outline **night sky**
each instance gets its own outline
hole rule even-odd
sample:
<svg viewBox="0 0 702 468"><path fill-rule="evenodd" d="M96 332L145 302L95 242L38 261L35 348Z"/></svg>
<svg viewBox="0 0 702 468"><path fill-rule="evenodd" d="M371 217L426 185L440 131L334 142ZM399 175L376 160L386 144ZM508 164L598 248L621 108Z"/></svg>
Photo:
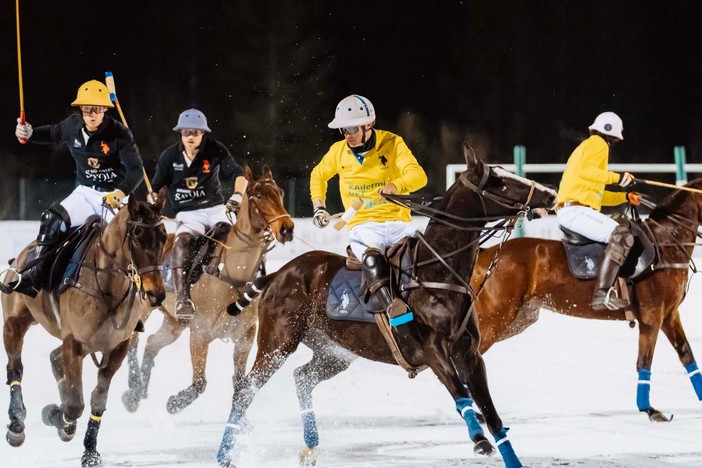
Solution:
<svg viewBox="0 0 702 468"><path fill-rule="evenodd" d="M375 104L379 127L402 135L430 176L429 193L443 190L445 164L462 161L460 142L467 138L489 162L511 163L513 145L526 145L528 162L564 162L598 112L613 110L624 119L625 141L615 147L610 162L672 162L674 145L685 145L688 162L702 162L702 91L699 79L702 68L702 3L691 1L654 2L616 1L372 1L151 1L91 2L20 0L26 119L35 126L57 122L68 114L78 86L89 79L103 79L105 70L114 72L119 97L151 177L160 150L177 140L172 128L180 111L196 106L207 114L214 137L228 145L237 160L259 170L263 163L272 165L280 185L295 193L295 215L311 215L306 186L310 170L339 134L327 128L337 102L349 93L363 94ZM0 195L4 200L0 218L18 218L19 178L27 180L26 218L36 219L41 211L70 192L74 163L66 151L57 148L19 145L13 134L19 112L14 3L6 0L0 13L2 87L0 147L5 164L0 177ZM661 175L661 179L671 183L672 175Z"/></svg>

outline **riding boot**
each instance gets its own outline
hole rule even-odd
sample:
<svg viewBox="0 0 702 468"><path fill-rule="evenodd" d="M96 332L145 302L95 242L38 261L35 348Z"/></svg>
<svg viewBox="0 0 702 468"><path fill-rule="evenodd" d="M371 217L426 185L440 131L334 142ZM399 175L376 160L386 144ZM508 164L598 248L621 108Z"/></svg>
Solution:
<svg viewBox="0 0 702 468"><path fill-rule="evenodd" d="M37 245L34 251L28 255L26 262L32 261L40 257L41 255L51 251L58 244L61 231L66 230L70 227L70 216L61 205L57 204L44 212L41 219L39 234L37 238ZM12 282L8 285L13 290L31 297L35 297L44 286L46 273L45 270L47 262L43 259L38 263L22 274L20 280Z"/></svg>
<svg viewBox="0 0 702 468"><path fill-rule="evenodd" d="M613 232L610 237L609 242L605 250L604 257L600 266L592 301L592 308L595 310L601 310L605 309L614 310L626 308L630 305L625 299L619 297L616 289L614 286L618 276L619 271L625 260L634 242L634 238L627 226L619 225Z"/></svg>
<svg viewBox="0 0 702 468"><path fill-rule="evenodd" d="M194 317L195 311L195 307L190 297L190 284L188 281L189 274L192 266L192 257L190 254L190 245L193 235L186 233L177 235L174 245L171 267L173 274L174 287L176 292L175 317L180 320L190 320Z"/></svg>
<svg viewBox="0 0 702 468"><path fill-rule="evenodd" d="M205 265L204 270L208 273L218 278L220 271L219 266L223 250L222 243L225 243L231 229L232 225L226 222L217 222L207 234L211 238L207 240L207 249L202 259L203 261L209 254L209 260L207 265Z"/></svg>
<svg viewBox="0 0 702 468"><path fill-rule="evenodd" d="M364 279L370 294L374 294L379 300L384 312L388 315L389 322L399 333L404 335L410 331L407 327L400 327L413 319L413 315L406 305L401 299L393 297L390 287L390 268L387 259L379 249L373 248L369 248L364 253L362 257L362 271Z"/></svg>

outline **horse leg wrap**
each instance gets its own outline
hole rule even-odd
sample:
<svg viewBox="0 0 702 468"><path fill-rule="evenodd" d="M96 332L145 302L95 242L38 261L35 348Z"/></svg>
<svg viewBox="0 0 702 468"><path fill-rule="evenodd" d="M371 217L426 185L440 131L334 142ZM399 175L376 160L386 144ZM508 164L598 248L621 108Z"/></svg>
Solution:
<svg viewBox="0 0 702 468"><path fill-rule="evenodd" d="M307 447L311 449L315 448L319 445L318 430L316 424L316 420L313 408L309 408L302 411L301 416L303 425L304 435L304 440Z"/></svg>
<svg viewBox="0 0 702 468"><path fill-rule="evenodd" d="M523 466L517 456L507 435L508 428L503 428L493 435L497 446L502 456L506 468L518 468Z"/></svg>
<svg viewBox="0 0 702 468"><path fill-rule="evenodd" d="M217 457L218 463L222 466L228 466L231 461L231 452L234 446L236 439L236 437L241 430L240 421L243 414L232 409L218 450Z"/></svg>
<svg viewBox="0 0 702 468"><path fill-rule="evenodd" d="M101 418L102 411L99 416L91 413L84 439L84 447L86 452L96 452L97 442L97 437L101 422L102 416Z"/></svg>
<svg viewBox="0 0 702 468"><path fill-rule="evenodd" d="M647 369L639 369L638 372L637 399L637 406L640 411L644 411L651 407L650 402L650 387L651 371Z"/></svg>
<svg viewBox="0 0 702 468"><path fill-rule="evenodd" d="M473 400L469 398L459 398L456 402L456 408L458 412L465 421L467 425L470 439L475 443L476 437L484 435L483 429L482 428L473 409Z"/></svg>
<svg viewBox="0 0 702 468"><path fill-rule="evenodd" d="M702 401L702 374L697 365L695 361L685 366L685 368L698 398L698 399Z"/></svg>

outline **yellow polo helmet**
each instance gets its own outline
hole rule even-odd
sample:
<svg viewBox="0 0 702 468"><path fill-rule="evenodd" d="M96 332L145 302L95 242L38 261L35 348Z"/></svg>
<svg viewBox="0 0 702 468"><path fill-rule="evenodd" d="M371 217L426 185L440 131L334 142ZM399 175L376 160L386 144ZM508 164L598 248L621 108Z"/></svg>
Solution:
<svg viewBox="0 0 702 468"><path fill-rule="evenodd" d="M76 99L70 104L73 106L81 106L85 105L92 106L102 106L112 108L115 106L110 99L110 94L106 86L102 82L95 80L91 80L81 85L78 90Z"/></svg>

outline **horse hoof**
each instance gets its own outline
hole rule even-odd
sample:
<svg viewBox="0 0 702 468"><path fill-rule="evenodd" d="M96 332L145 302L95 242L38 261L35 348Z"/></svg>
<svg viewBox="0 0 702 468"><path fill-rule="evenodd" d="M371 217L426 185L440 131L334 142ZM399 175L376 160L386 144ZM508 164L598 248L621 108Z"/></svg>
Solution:
<svg viewBox="0 0 702 468"><path fill-rule="evenodd" d="M134 390L131 389L124 392L122 396L122 401L125 408L128 412L132 413L136 412L139 406L140 400L138 393Z"/></svg>
<svg viewBox="0 0 702 468"><path fill-rule="evenodd" d="M483 438L475 442L474 449L474 453L477 455L490 456L495 453L495 449L492 445L487 439Z"/></svg>
<svg viewBox="0 0 702 468"><path fill-rule="evenodd" d="M310 448L306 447L301 451L300 456L300 466L305 468L312 467L316 466L317 457L317 453L315 448Z"/></svg>
<svg viewBox="0 0 702 468"><path fill-rule="evenodd" d="M167 401L167 406L166 408L169 414L176 414L180 412L183 408L180 406L179 399L175 396L171 396Z"/></svg>
<svg viewBox="0 0 702 468"><path fill-rule="evenodd" d="M88 452L86 451L81 458L81 466L85 468L86 467L99 467L103 466L102 460L100 454L96 451L92 451Z"/></svg>
<svg viewBox="0 0 702 468"><path fill-rule="evenodd" d="M63 442L67 442L71 441L74 437L76 433L76 429L77 425L76 421L73 422L62 427L58 429L58 434L60 438Z"/></svg>
<svg viewBox="0 0 702 468"><path fill-rule="evenodd" d="M55 404L49 404L44 407L41 414L42 420L45 425L50 426L55 426L56 416L60 415L61 411L59 407Z"/></svg>
<svg viewBox="0 0 702 468"><path fill-rule="evenodd" d="M669 419L664 413L651 407L645 410L649 417L649 420L653 422L669 422L673 420L674 416L675 415L671 415Z"/></svg>
<svg viewBox="0 0 702 468"><path fill-rule="evenodd" d="M9 429L6 434L6 439L9 445L13 447L17 447L21 446L24 442L26 437L24 431L19 432L15 432Z"/></svg>

